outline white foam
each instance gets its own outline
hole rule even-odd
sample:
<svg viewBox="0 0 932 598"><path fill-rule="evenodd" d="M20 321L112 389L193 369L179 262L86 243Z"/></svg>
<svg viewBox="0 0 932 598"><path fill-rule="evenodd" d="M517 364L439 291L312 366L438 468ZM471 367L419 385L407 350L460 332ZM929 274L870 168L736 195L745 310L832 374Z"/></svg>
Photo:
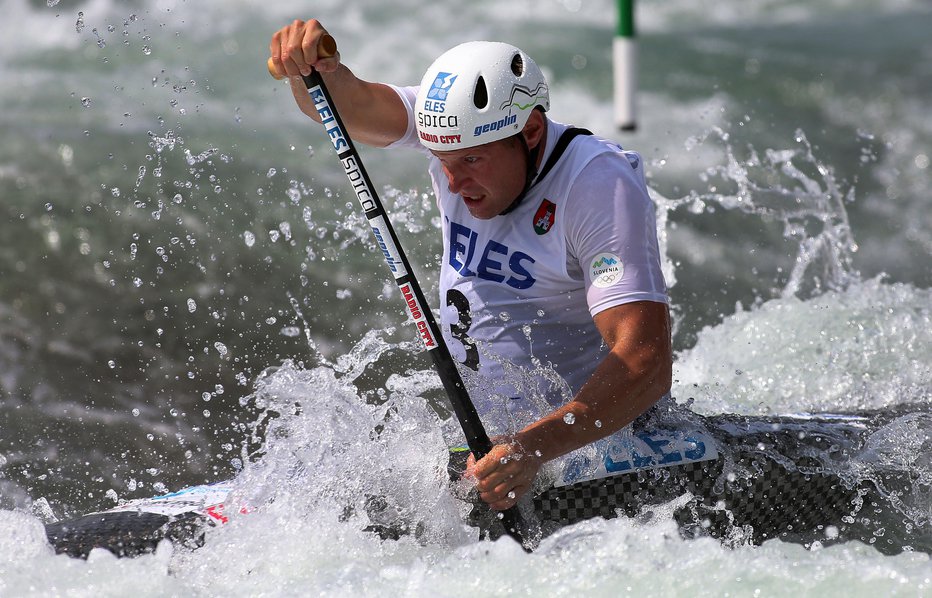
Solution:
<svg viewBox="0 0 932 598"><path fill-rule="evenodd" d="M806 301L793 297L776 299L734 314L719 325L702 331L695 346L676 357L674 395L680 399L697 398L695 409L705 412L784 413L801 410L818 411L848 411L866 408L879 408L914 401L929 401L928 390L932 385L932 366L924 356L932 355L932 292L903 284L884 284L880 278L853 285L845 291L830 292Z"/></svg>

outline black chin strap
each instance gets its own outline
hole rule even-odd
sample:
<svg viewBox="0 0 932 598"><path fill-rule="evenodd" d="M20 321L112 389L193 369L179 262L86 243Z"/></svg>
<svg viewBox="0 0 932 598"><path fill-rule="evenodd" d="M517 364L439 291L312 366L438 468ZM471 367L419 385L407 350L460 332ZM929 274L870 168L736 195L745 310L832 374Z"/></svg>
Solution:
<svg viewBox="0 0 932 598"><path fill-rule="evenodd" d="M536 165L542 144L538 143L533 150L529 149L523 134L517 135L525 151L527 162L525 185L514 201L503 211L498 215L505 215L516 209L523 200L532 187L544 179L563 154L572 140L579 135L592 135L592 132L586 129L571 126L564 131L559 138L551 154L538 175Z"/></svg>

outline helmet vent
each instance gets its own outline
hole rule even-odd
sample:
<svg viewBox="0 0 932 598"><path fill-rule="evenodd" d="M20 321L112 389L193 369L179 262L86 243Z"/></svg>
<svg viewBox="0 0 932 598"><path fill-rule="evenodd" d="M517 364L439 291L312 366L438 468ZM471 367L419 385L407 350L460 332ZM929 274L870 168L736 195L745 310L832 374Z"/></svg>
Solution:
<svg viewBox="0 0 932 598"><path fill-rule="evenodd" d="M525 70L524 62L520 54L515 54L512 60L511 65L511 69L513 73L516 77L520 77L524 74Z"/></svg>
<svg viewBox="0 0 932 598"><path fill-rule="evenodd" d="M477 80L473 96L473 100L476 108L483 109L487 107L489 102L487 87L483 76L479 76Z"/></svg>

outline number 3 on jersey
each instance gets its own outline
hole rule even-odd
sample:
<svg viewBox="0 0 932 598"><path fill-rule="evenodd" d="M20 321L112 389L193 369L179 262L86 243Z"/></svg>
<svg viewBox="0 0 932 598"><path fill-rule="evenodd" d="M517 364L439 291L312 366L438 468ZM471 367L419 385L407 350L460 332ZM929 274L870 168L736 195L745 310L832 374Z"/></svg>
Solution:
<svg viewBox="0 0 932 598"><path fill-rule="evenodd" d="M465 350L466 358L463 364L474 371L479 371L479 353L476 344L467 334L472 324L468 299L461 291L454 289L449 289L446 294L446 305L454 307L457 313L457 321L449 323L452 337L459 341Z"/></svg>

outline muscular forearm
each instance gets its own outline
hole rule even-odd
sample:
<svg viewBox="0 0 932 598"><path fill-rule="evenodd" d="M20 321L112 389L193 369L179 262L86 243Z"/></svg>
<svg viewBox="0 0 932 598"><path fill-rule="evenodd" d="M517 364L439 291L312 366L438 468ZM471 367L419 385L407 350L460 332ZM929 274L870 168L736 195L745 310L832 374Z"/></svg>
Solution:
<svg viewBox="0 0 932 598"><path fill-rule="evenodd" d="M572 401L519 432L516 439L529 454L539 454L542 461L548 461L606 436L629 424L670 390L672 375L672 353L669 316L667 305L651 302L637 302L606 310L593 319L611 350Z"/></svg>
<svg viewBox="0 0 932 598"><path fill-rule="evenodd" d="M404 133L407 127L407 115L401 102L394 90L383 84L364 81L355 76L349 68L341 63L334 72L321 73L349 135L358 142L379 147L383 147L399 139ZM317 122L321 122L321 118L309 96L306 86L301 78L295 77L290 80L293 95L301 110Z"/></svg>
<svg viewBox="0 0 932 598"><path fill-rule="evenodd" d="M545 462L582 447L623 428L648 409L668 391L670 386L670 365L663 347L656 347L637 367L636 372L614 353L608 355L596 370L591 378L572 401L523 429L514 438L525 452L537 456Z"/></svg>

